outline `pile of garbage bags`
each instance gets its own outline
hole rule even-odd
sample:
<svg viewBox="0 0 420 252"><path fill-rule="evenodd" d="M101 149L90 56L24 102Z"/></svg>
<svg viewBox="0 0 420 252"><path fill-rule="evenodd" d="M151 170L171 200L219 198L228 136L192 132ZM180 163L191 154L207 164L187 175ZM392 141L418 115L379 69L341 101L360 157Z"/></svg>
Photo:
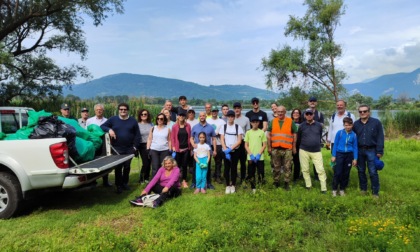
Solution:
<svg viewBox="0 0 420 252"><path fill-rule="evenodd" d="M102 149L102 137L104 133L100 127L96 125L90 125L85 129L79 125L76 120L52 115L52 113L42 111L28 111L28 125L20 129L14 134L0 134L0 140L14 140L31 139L54 138L66 138L70 157L77 162L80 163L86 162L94 159L96 150Z"/></svg>

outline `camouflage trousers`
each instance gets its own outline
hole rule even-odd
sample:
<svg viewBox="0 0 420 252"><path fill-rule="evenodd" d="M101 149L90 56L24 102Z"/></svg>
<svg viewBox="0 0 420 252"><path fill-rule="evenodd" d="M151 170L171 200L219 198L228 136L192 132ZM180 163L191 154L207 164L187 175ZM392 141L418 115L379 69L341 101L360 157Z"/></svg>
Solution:
<svg viewBox="0 0 420 252"><path fill-rule="evenodd" d="M284 179L284 182L288 182L290 181L291 171L291 165L293 160L292 151L291 149L273 149L271 154L271 158L273 163L274 168L273 175L274 182L280 182L281 170L283 166Z"/></svg>

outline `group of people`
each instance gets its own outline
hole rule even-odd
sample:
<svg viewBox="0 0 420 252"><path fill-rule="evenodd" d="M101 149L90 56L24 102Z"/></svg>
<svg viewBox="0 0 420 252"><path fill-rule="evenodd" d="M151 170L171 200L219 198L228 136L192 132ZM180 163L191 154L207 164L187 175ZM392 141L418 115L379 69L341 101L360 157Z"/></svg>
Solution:
<svg viewBox="0 0 420 252"><path fill-rule="evenodd" d="M141 196L130 202L136 205L143 205L144 196L152 192L159 194L150 206L155 207L162 205L166 199L181 195L181 188L193 188L195 194L205 194L208 189L214 189L212 180L225 185L225 194L236 193L238 183L245 187L244 181L249 182L251 189L255 194L257 183L265 184L264 153L266 149L271 157L271 164L273 172L273 186L279 187L283 184L284 190L290 190L290 182L299 180L303 176L306 188L311 190L310 162L314 163L314 174L320 182L322 194L327 192L327 178L323 163L321 150L324 122L324 114L317 110L317 99L311 96L308 101L308 108L304 110L296 109L291 110L290 117L286 115L286 108L275 103L271 104L272 113L266 113L260 109L258 97L251 99L252 109L243 116L241 103L235 102L231 110L227 104L221 106L222 113L219 117L219 108L209 103L205 103L205 111L199 113L196 120L194 110L188 105L186 96L179 96L179 106L175 107L168 100L152 124L151 115L147 109L140 109L137 120L128 115L129 107L125 102L118 105L119 114L108 119L102 117L100 111L104 106L100 104L95 105L95 116L88 118L88 109L82 108L80 125L85 127L92 123L97 124L110 135L113 147L121 154L138 153L142 160L142 168L140 174L140 183L147 183L146 188L141 192ZM368 169L373 197L379 197L379 179L374 160L383 157L384 137L382 125L378 119L370 117L370 106L360 105L358 109L360 118L356 121L354 115L346 110L346 102L340 99L336 104L337 111L330 118L326 146L331 148L331 162L334 172L332 183L332 196L344 195L349 182L350 168L357 165L361 193L366 194L367 190L366 168ZM130 189L128 185L131 159L115 169L115 183L118 193ZM192 173L191 183L188 187L188 173ZM104 177L104 186L110 186L108 180ZM215 162L212 174L212 158ZM238 175L238 164L241 170ZM222 166L224 169L222 182Z"/></svg>

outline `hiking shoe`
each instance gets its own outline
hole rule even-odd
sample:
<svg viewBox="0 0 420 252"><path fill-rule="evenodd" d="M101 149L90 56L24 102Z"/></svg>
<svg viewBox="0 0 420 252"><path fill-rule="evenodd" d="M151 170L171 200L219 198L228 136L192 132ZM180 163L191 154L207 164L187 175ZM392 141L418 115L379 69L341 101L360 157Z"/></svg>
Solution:
<svg viewBox="0 0 420 252"><path fill-rule="evenodd" d="M335 190L332 191L332 196L335 197L337 196L337 191Z"/></svg>
<svg viewBox="0 0 420 252"><path fill-rule="evenodd" d="M139 206L143 206L144 204L142 200L142 197L137 197L136 199L132 200L130 200L130 202L132 205Z"/></svg>
<svg viewBox="0 0 420 252"><path fill-rule="evenodd" d="M202 189L201 192L202 194L206 194L206 190L204 189Z"/></svg>
<svg viewBox="0 0 420 252"><path fill-rule="evenodd" d="M230 186L226 186L225 194L230 194L231 192L231 187Z"/></svg>
<svg viewBox="0 0 420 252"><path fill-rule="evenodd" d="M211 184L207 184L207 189L215 190L215 187Z"/></svg>
<svg viewBox="0 0 420 252"><path fill-rule="evenodd" d="M236 192L235 186L232 185L230 191L231 195L232 194Z"/></svg>
<svg viewBox="0 0 420 252"><path fill-rule="evenodd" d="M192 189L196 188L196 184L194 183L193 182L190 186L190 189Z"/></svg>
<svg viewBox="0 0 420 252"><path fill-rule="evenodd" d="M340 190L339 193L340 196L345 196L346 195L344 190Z"/></svg>
<svg viewBox="0 0 420 252"><path fill-rule="evenodd" d="M290 191L290 187L288 182L285 182L284 187L284 188L286 191Z"/></svg>
<svg viewBox="0 0 420 252"><path fill-rule="evenodd" d="M198 194L200 191L201 190L197 188L194 192L194 194Z"/></svg>
<svg viewBox="0 0 420 252"><path fill-rule="evenodd" d="M183 189L184 188L188 188L188 185L186 181L183 181L182 184Z"/></svg>

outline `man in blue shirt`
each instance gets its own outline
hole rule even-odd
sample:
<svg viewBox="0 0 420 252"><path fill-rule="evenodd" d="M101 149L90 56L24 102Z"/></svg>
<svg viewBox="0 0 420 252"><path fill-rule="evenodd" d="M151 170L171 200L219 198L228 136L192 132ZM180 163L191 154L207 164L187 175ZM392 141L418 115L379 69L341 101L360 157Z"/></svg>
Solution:
<svg viewBox="0 0 420 252"><path fill-rule="evenodd" d="M199 123L195 125L192 129L191 133L191 137L190 141L193 148L196 148L199 141L198 136L200 132L204 132L206 135L206 143L210 146L212 146L212 150L211 152L214 158L217 154L216 147L216 135L215 130L212 125L208 124L206 121L206 113L204 112L200 112L199 115ZM215 189L213 185L211 183L211 158L208 165L207 180L207 188L210 189ZM190 188L195 188L195 182L196 184L195 177L195 169L193 169L193 179Z"/></svg>
<svg viewBox="0 0 420 252"><path fill-rule="evenodd" d="M370 107L367 105L360 105L358 109L360 117L361 118L354 123L353 131L356 133L358 142L358 161L357 159L358 166L359 184L362 195L365 195L367 191L367 187L366 166L368 169L371 182L372 193L374 198L379 198L379 192L380 186L378 173L375 167L374 161L376 156L380 159L384 153L384 134L382 124L378 119L370 117Z"/></svg>
<svg viewBox="0 0 420 252"><path fill-rule="evenodd" d="M128 113L129 109L128 104L124 103L120 103L118 106L119 116L113 116L101 125L101 129L109 133L111 140L111 144L116 150L119 154L134 154L135 150L140 148L140 132L139 127L137 121L134 117L130 117ZM122 193L122 190L130 190L130 187L128 186L130 169L131 159L115 167L115 184L117 188L117 194Z"/></svg>

